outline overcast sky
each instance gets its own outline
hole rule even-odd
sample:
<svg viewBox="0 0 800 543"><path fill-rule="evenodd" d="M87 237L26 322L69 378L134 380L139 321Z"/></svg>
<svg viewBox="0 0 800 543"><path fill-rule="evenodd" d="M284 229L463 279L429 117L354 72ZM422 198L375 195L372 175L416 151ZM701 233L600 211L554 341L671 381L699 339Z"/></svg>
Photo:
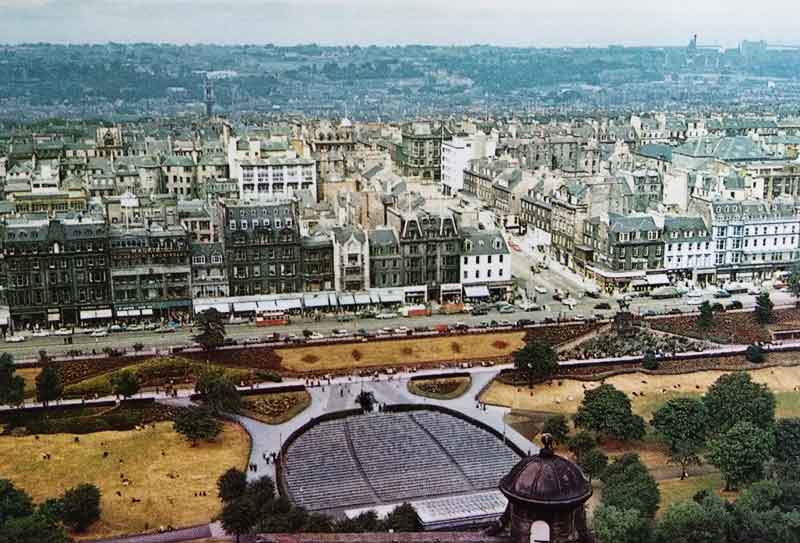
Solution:
<svg viewBox="0 0 800 543"><path fill-rule="evenodd" d="M373 0L0 0L0 43L39 42L133 42L142 41L184 43L366 44L475 44L555 46L570 45L685 45L694 31L700 35L700 43L734 46L743 39L764 39L772 43L799 43L800 0Z"/></svg>

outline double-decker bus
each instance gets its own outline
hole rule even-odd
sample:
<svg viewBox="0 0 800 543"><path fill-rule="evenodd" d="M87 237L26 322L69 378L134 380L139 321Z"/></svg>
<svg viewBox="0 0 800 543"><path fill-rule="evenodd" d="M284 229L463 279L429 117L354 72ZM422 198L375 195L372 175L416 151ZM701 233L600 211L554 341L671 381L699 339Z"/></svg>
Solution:
<svg viewBox="0 0 800 543"><path fill-rule="evenodd" d="M256 314L256 326L258 327L277 326L289 324L290 322L289 316L284 311L261 311Z"/></svg>

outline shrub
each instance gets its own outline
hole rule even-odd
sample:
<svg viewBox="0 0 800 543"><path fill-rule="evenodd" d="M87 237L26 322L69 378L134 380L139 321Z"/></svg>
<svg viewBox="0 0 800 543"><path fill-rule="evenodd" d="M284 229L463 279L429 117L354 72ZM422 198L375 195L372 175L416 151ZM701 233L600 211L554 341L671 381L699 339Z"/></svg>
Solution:
<svg viewBox="0 0 800 543"><path fill-rule="evenodd" d="M654 371L659 369L659 363L655 355L651 350L645 353L642 364L643 368L650 371Z"/></svg>
<svg viewBox="0 0 800 543"><path fill-rule="evenodd" d="M460 343L455 342L451 342L450 347L453 353L457 353L455 354L461 353L462 349Z"/></svg>
<svg viewBox="0 0 800 543"><path fill-rule="evenodd" d="M547 417L545 420L543 427L542 432L550 434L558 444L564 444L567 440L567 436L569 432L569 428L566 416L562 414L555 414Z"/></svg>
<svg viewBox="0 0 800 543"><path fill-rule="evenodd" d="M319 361L319 357L316 355L312 354L308 353L310 354L305 354L301 359L301 361L307 364L313 364Z"/></svg>
<svg viewBox="0 0 800 543"><path fill-rule="evenodd" d="M258 381L267 382L282 382L282 376L278 373L274 371L270 370L257 370L254 375Z"/></svg>
<svg viewBox="0 0 800 543"><path fill-rule="evenodd" d="M410 347L403 347L401 352L402 352L403 355L408 356L412 355L413 353L413 349Z"/></svg>
<svg viewBox="0 0 800 543"><path fill-rule="evenodd" d="M493 347L499 350L501 350L505 349L510 345L505 341L501 340L497 340L492 343Z"/></svg>
<svg viewBox="0 0 800 543"><path fill-rule="evenodd" d="M144 345L140 342L138 342L134 344L132 346L134 352L138 353L144 349Z"/></svg>
<svg viewBox="0 0 800 543"><path fill-rule="evenodd" d="M357 349L355 349L351 352L351 356L355 361L359 361L361 360L363 356L361 352Z"/></svg>
<svg viewBox="0 0 800 543"><path fill-rule="evenodd" d="M64 494L61 499L62 510L61 512L63 523L78 532L83 532L94 522L100 518L100 506L101 494L98 488L91 484L84 483L68 490Z"/></svg>
<svg viewBox="0 0 800 543"><path fill-rule="evenodd" d="M752 344L747 347L745 354L745 358L750 362L754 364L760 364L764 362L766 358L766 352L759 345Z"/></svg>

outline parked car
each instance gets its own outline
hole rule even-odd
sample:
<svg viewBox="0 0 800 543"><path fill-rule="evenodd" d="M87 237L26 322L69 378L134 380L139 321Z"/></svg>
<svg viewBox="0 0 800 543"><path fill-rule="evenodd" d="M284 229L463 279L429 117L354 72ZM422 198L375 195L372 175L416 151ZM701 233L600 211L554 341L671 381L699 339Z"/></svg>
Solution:
<svg viewBox="0 0 800 543"><path fill-rule="evenodd" d="M757 295L761 294L762 290L762 288L754 285L755 286L750 286L747 291L748 294L753 295Z"/></svg>
<svg viewBox="0 0 800 543"><path fill-rule="evenodd" d="M317 340L319 340L324 339L324 335L318 332L312 332L311 334L307 336L308 339Z"/></svg>
<svg viewBox="0 0 800 543"><path fill-rule="evenodd" d="M345 329L334 329L331 334L332 337L345 337L351 334L349 331Z"/></svg>
<svg viewBox="0 0 800 543"><path fill-rule="evenodd" d="M370 310L366 310L360 313L359 314L359 318L364 319L372 318L376 318L378 314L374 311Z"/></svg>
<svg viewBox="0 0 800 543"><path fill-rule="evenodd" d="M350 314L341 314L337 316L337 321L340 322L349 322L355 319L354 315Z"/></svg>
<svg viewBox="0 0 800 543"><path fill-rule="evenodd" d="M719 289L714 293L714 297L717 298L729 298L732 296L731 293L724 289Z"/></svg>
<svg viewBox="0 0 800 543"><path fill-rule="evenodd" d="M546 288L539 286L537 286L533 289L539 294L547 294L547 292L548 292Z"/></svg>
<svg viewBox="0 0 800 543"><path fill-rule="evenodd" d="M672 308L667 312L670 314L682 314L682 312L680 308Z"/></svg>
<svg viewBox="0 0 800 543"><path fill-rule="evenodd" d="M25 337L21 335L12 335L6 337L5 342L10 343L17 343L25 341Z"/></svg>
<svg viewBox="0 0 800 543"><path fill-rule="evenodd" d="M60 328L54 332L54 335L59 336L69 336L73 334L72 330L64 328Z"/></svg>
<svg viewBox="0 0 800 543"><path fill-rule="evenodd" d="M503 305L499 306L498 311L502 314L508 314L516 312L515 307L509 304L505 304L507 305Z"/></svg>
<svg viewBox="0 0 800 543"><path fill-rule="evenodd" d="M118 324L114 324L109 327L109 331L112 332L121 332L126 330L128 328L123 325Z"/></svg>
<svg viewBox="0 0 800 543"><path fill-rule="evenodd" d="M431 331L429 327L425 326L418 326L414 328L414 331L419 333L423 333Z"/></svg>
<svg viewBox="0 0 800 543"><path fill-rule="evenodd" d="M498 322L498 326L503 327L508 327L513 326L513 323L508 320L503 319Z"/></svg>
<svg viewBox="0 0 800 543"><path fill-rule="evenodd" d="M595 310L610 310L612 309L610 304L606 302L597 303L594 307Z"/></svg>
<svg viewBox="0 0 800 543"><path fill-rule="evenodd" d="M730 310L734 310L743 309L743 305L741 301L736 300L732 300L726 307L726 309Z"/></svg>
<svg viewBox="0 0 800 543"><path fill-rule="evenodd" d="M471 310L470 314L474 316L483 316L488 314L489 312L487 308L483 306L476 306Z"/></svg>
<svg viewBox="0 0 800 543"><path fill-rule="evenodd" d="M541 309L539 305L527 300L520 302L517 305L518 308L523 311L537 311Z"/></svg>
<svg viewBox="0 0 800 543"><path fill-rule="evenodd" d="M407 334L411 331L408 327L404 326L400 326L400 327L395 328L394 332L397 334Z"/></svg>
<svg viewBox="0 0 800 543"><path fill-rule="evenodd" d="M42 330L37 330L32 333L30 337L49 337L50 335L50 331L45 329L40 329Z"/></svg>
<svg viewBox="0 0 800 543"><path fill-rule="evenodd" d="M110 334L109 333L107 329L98 329L91 332L90 336L93 337L97 338L102 337L106 337Z"/></svg>
<svg viewBox="0 0 800 543"><path fill-rule="evenodd" d="M375 318L382 320L396 318L397 314L393 312L382 312L378 314L377 314Z"/></svg>
<svg viewBox="0 0 800 543"><path fill-rule="evenodd" d="M517 320L516 325L517 327L521 327L528 326L534 324L534 323L535 322L530 319L521 319Z"/></svg>

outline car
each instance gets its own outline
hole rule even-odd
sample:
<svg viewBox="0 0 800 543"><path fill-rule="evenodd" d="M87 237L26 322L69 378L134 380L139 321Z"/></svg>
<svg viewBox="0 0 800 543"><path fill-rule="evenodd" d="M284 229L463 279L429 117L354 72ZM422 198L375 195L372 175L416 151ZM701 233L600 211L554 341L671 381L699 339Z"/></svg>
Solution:
<svg viewBox="0 0 800 543"><path fill-rule="evenodd" d="M333 329L331 335L333 337L345 337L351 334L349 331L345 329Z"/></svg>
<svg viewBox="0 0 800 543"><path fill-rule="evenodd" d="M127 330L125 329L127 328L122 325L118 324L114 324L109 327L109 331L112 332L121 332Z"/></svg>
<svg viewBox="0 0 800 543"><path fill-rule="evenodd" d="M503 327L508 327L513 326L513 323L508 320L507 320L503 319L505 320L501 320L498 322L498 326Z"/></svg>
<svg viewBox="0 0 800 543"><path fill-rule="evenodd" d="M547 294L547 292L548 292L546 288L539 286L537 286L533 289L539 294Z"/></svg>
<svg viewBox="0 0 800 543"><path fill-rule="evenodd" d="M686 293L686 296L690 298L698 298L703 296L703 292L699 290L690 290L690 291Z"/></svg>
<svg viewBox="0 0 800 543"><path fill-rule="evenodd" d="M572 318L575 320L584 320L584 316L581 314L577 314Z"/></svg>
<svg viewBox="0 0 800 543"><path fill-rule="evenodd" d="M530 319L520 319L516 321L516 325L517 327L521 327L528 326L534 324L534 322Z"/></svg>
<svg viewBox="0 0 800 543"><path fill-rule="evenodd" d="M729 298L732 296L731 293L724 289L719 289L714 293L714 297L717 298Z"/></svg>
<svg viewBox="0 0 800 543"><path fill-rule="evenodd" d="M161 326L157 323L153 322L154 323L149 323L145 325L145 330L150 331L157 331L160 327Z"/></svg>
<svg viewBox="0 0 800 543"><path fill-rule="evenodd" d="M395 328L394 333L399 334L409 334L410 330L408 327L404 326L400 326L400 327Z"/></svg>
<svg viewBox="0 0 800 543"><path fill-rule="evenodd" d="M348 322L353 321L355 317L353 315L349 314L341 314L337 316L337 321L340 322Z"/></svg>
<svg viewBox="0 0 800 543"><path fill-rule="evenodd" d="M126 331L141 331L145 329L144 325L140 324L136 323L138 324L133 324L126 327Z"/></svg>
<svg viewBox="0 0 800 543"><path fill-rule="evenodd" d="M110 334L109 333L107 329L98 329L91 332L89 336L97 338L100 337L106 337Z"/></svg>
<svg viewBox="0 0 800 543"><path fill-rule="evenodd" d="M577 301L573 298L569 297L567 298L562 300L562 304L571 307L571 308L577 305Z"/></svg>
<svg viewBox="0 0 800 543"><path fill-rule="evenodd" d="M508 314L513 313L517 310L511 305L503 305L498 308L498 311L502 314Z"/></svg>
<svg viewBox="0 0 800 543"><path fill-rule="evenodd" d="M600 302L602 303L595 304L594 309L597 310L612 310L611 305L607 302Z"/></svg>
<svg viewBox="0 0 800 543"><path fill-rule="evenodd" d="M45 329L40 329L42 330L37 330L32 333L30 337L49 337L50 335L50 331Z"/></svg>
<svg viewBox="0 0 800 543"><path fill-rule="evenodd" d="M741 301L736 300L732 300L726 307L727 310L736 310L743 309L743 305Z"/></svg>
<svg viewBox="0 0 800 543"><path fill-rule="evenodd" d="M701 305L705 301L701 298L689 298L686 303L689 305Z"/></svg>
<svg viewBox="0 0 800 543"><path fill-rule="evenodd" d="M552 324L556 322L556 321L554 318L550 317L545 317L543 320L544 323L548 324Z"/></svg>
<svg viewBox="0 0 800 543"><path fill-rule="evenodd" d="M419 333L423 333L431 331L430 330L430 328L426 326L416 326L415 328L414 326L414 331Z"/></svg>
<svg viewBox="0 0 800 543"><path fill-rule="evenodd" d="M488 314L489 313L488 309L484 307L478 306L479 307L475 307L471 310L470 314L474 316L483 316Z"/></svg>
<svg viewBox="0 0 800 543"><path fill-rule="evenodd" d="M6 343L17 343L25 341L25 337L21 335L10 335L12 336L7 336L5 340Z"/></svg>
<svg viewBox="0 0 800 543"><path fill-rule="evenodd" d="M393 312L380 312L382 313L377 314L375 318L380 320L396 318L397 314Z"/></svg>
<svg viewBox="0 0 800 543"><path fill-rule="evenodd" d="M753 295L757 295L761 294L762 290L762 288L758 286L752 286L748 288L747 293L748 294Z"/></svg>
<svg viewBox="0 0 800 543"><path fill-rule="evenodd" d="M390 327L383 327L377 332L384 334L392 334L394 330Z"/></svg>
<svg viewBox="0 0 800 543"><path fill-rule="evenodd" d="M72 329L60 328L54 332L54 335L59 336L69 336L73 334Z"/></svg>
<svg viewBox="0 0 800 543"><path fill-rule="evenodd" d="M599 291L592 289L587 289L585 292L585 296L591 298L600 298L600 294Z"/></svg>
<svg viewBox="0 0 800 543"><path fill-rule="evenodd" d="M517 306L521 311L537 311L541 309L538 305L530 301L526 300L518 303Z"/></svg>
<svg viewBox="0 0 800 543"><path fill-rule="evenodd" d="M682 314L682 312L680 308L671 308L668 312L669 314L673 314L677 315Z"/></svg>
<svg viewBox="0 0 800 543"><path fill-rule="evenodd" d="M319 340L324 339L324 335L318 332L313 332L307 336L307 339L314 340Z"/></svg>
<svg viewBox="0 0 800 543"><path fill-rule="evenodd" d="M366 310L360 313L359 314L359 318L364 319L372 318L376 318L378 314L374 311L370 310Z"/></svg>
<svg viewBox="0 0 800 543"><path fill-rule="evenodd" d="M233 346L238 345L238 340L234 338L230 337L226 337L223 341L223 345L226 346Z"/></svg>
<svg viewBox="0 0 800 543"><path fill-rule="evenodd" d="M488 321L480 321L476 326L476 327L481 328L488 328L490 325Z"/></svg>

